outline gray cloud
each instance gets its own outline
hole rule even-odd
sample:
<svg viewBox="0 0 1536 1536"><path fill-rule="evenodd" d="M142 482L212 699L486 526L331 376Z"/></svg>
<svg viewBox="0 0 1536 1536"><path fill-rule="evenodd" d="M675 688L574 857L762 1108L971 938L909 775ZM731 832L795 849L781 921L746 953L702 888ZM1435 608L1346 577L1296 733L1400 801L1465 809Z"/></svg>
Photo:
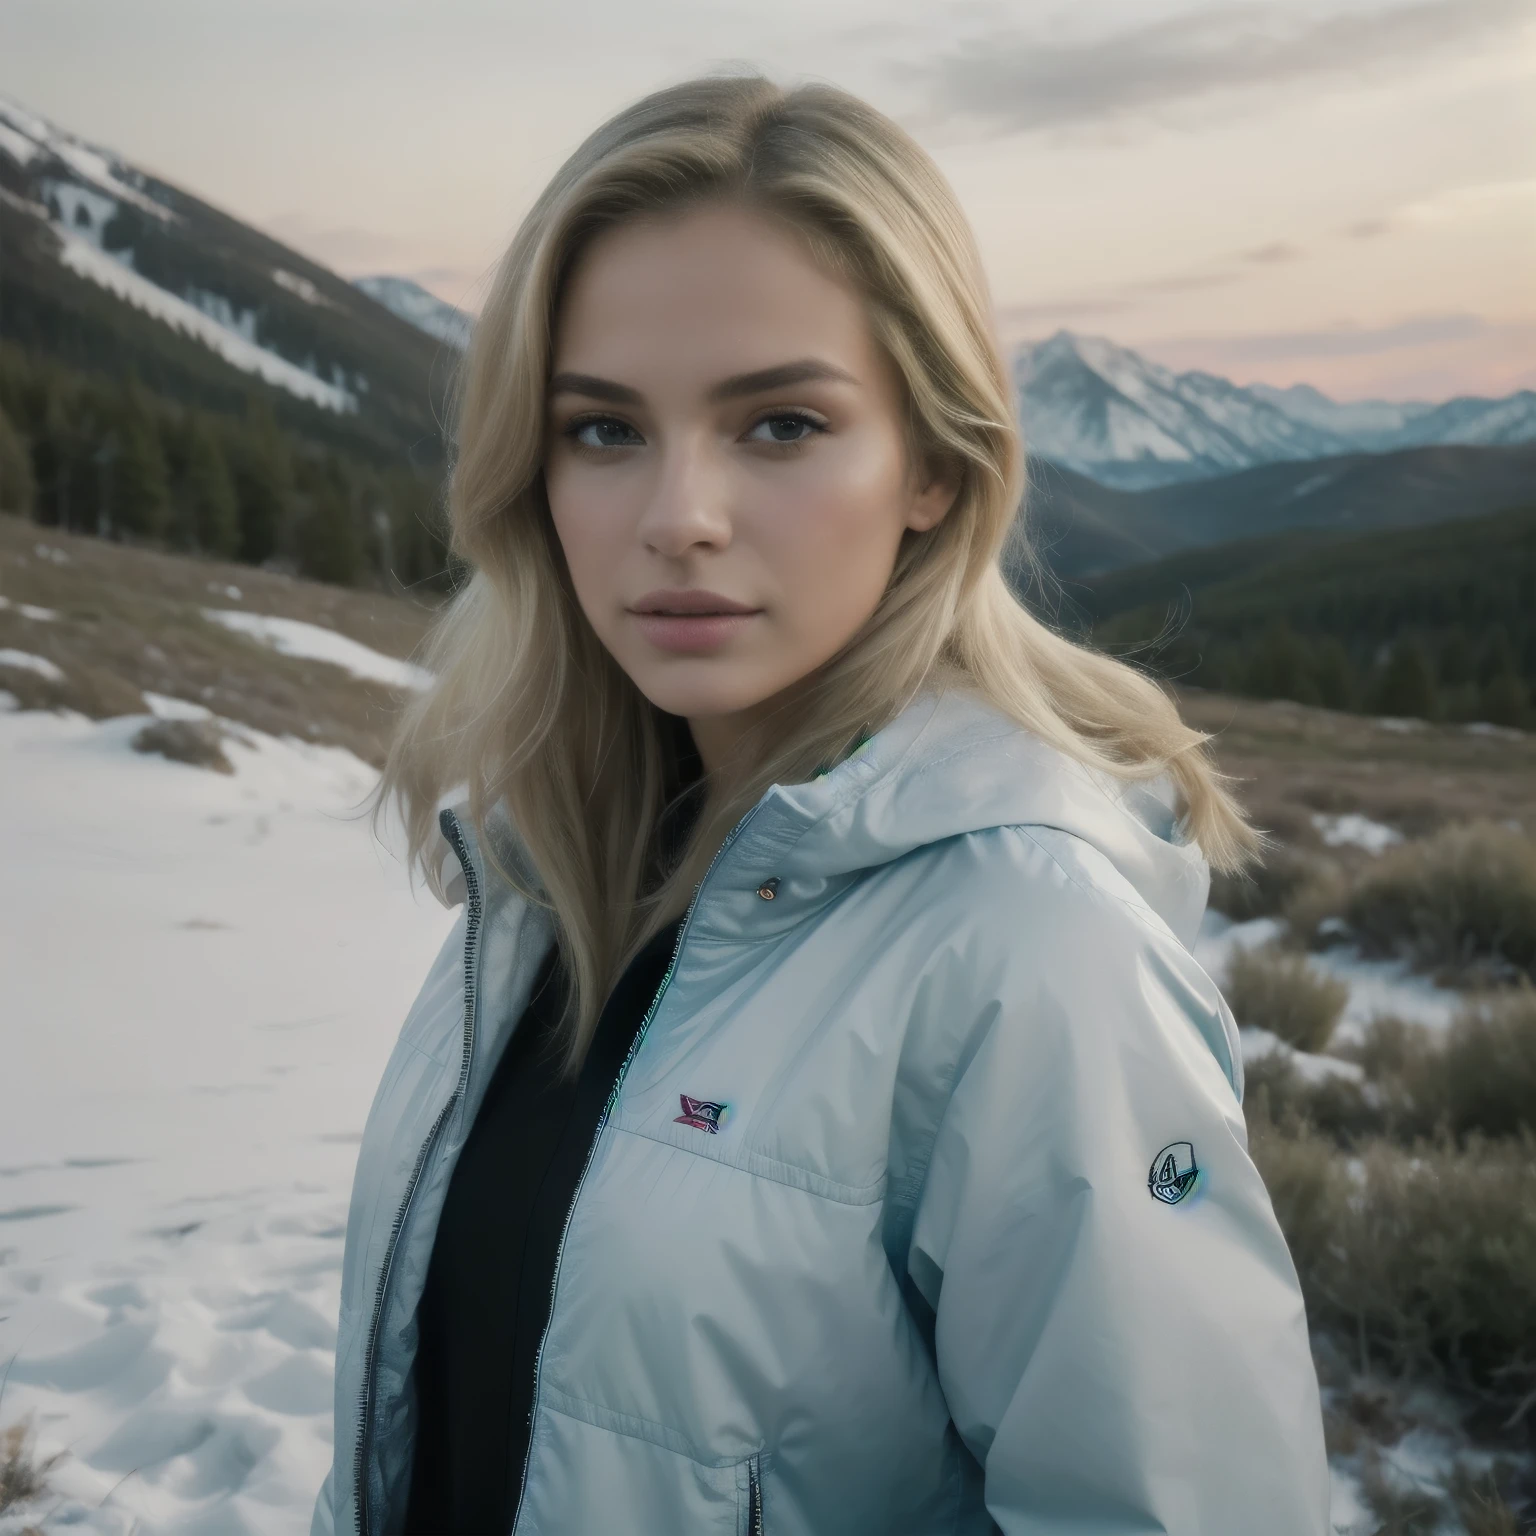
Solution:
<svg viewBox="0 0 1536 1536"><path fill-rule="evenodd" d="M1271 4L1203 9L1095 39L1065 43L1006 28L977 36L919 66L902 66L902 72L927 89L934 114L1007 132L1096 123L1223 94L1354 73L1446 54L1531 20L1529 0L1417 0L1340 16L1299 16L1294 6Z"/></svg>
<svg viewBox="0 0 1536 1536"><path fill-rule="evenodd" d="M1231 270L1201 269L1141 281L1128 285L1128 291L1143 294L1198 292L1229 285L1238 280L1242 274Z"/></svg>
<svg viewBox="0 0 1536 1536"><path fill-rule="evenodd" d="M1251 264L1262 265L1274 265L1292 262L1298 259L1302 253L1300 248L1288 242L1277 241L1242 252L1240 259Z"/></svg>

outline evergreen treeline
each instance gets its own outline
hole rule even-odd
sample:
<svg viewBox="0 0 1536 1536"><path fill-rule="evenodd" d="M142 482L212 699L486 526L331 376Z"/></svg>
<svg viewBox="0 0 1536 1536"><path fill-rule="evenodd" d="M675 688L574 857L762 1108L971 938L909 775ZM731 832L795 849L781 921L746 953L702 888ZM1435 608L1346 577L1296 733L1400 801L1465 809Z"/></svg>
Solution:
<svg viewBox="0 0 1536 1536"><path fill-rule="evenodd" d="M153 395L135 380L83 373L0 343L0 509L73 531L283 568L323 581L341 584L438 584L446 579L446 554L439 526L437 476L356 459L283 429L260 397L249 398L243 415L214 414Z"/></svg>
<svg viewBox="0 0 1536 1536"><path fill-rule="evenodd" d="M346 283L264 236L171 188L158 189L179 211L172 227L123 203L102 229L84 226L85 204L76 209L76 232L99 239L135 270L295 363L354 391L356 411L333 412L270 387L234 368L202 344L70 270L60 259L53 228L26 210L33 203L60 209L56 192L35 165L22 169L0 157L0 219L0 339L21 347L32 357L121 379L135 376L150 393L204 409L241 414L252 397L265 397L282 427L348 456L366 460L407 459L413 466L441 468L443 453L438 422L455 355ZM278 272L312 284L312 299L302 298L276 281Z"/></svg>
<svg viewBox="0 0 1536 1536"><path fill-rule="evenodd" d="M1350 537L1316 533L1253 542L1253 559L1241 558L1245 546L1194 552L1089 583L1084 603L1097 645L1139 661L1177 681L1239 694L1391 716L1536 727L1536 510L1535 506L1487 516Z"/></svg>

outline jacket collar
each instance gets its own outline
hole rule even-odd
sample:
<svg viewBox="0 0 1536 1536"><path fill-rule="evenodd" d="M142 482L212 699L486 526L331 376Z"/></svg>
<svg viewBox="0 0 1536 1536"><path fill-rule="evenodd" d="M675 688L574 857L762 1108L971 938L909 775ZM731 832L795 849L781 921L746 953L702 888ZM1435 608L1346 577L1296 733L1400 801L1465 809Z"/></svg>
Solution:
<svg viewBox="0 0 1536 1536"><path fill-rule="evenodd" d="M946 838L1006 826L1049 826L1082 838L1100 851L1186 947L1192 947L1207 900L1210 871L1197 845L1187 840L1175 814L1176 788L1170 776L1135 785L1092 770L1034 735L969 690L924 689L887 725L835 768L802 784L771 786L733 832L706 876L708 899L697 902L689 934L729 941L765 939L802 921L864 873ZM502 856L527 876L533 873L503 820L490 826ZM474 841L470 841L479 879L487 878ZM758 894L772 880L772 901ZM463 806L454 808L467 827Z"/></svg>

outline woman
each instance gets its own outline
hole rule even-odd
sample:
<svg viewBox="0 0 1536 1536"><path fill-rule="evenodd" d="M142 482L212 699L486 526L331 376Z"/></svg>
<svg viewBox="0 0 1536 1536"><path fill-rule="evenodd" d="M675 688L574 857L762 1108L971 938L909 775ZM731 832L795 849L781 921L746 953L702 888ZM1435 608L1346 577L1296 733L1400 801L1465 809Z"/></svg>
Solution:
<svg viewBox="0 0 1536 1536"><path fill-rule="evenodd" d="M1237 1037L1229 1009L1190 951L1214 867L1238 869L1260 844L1167 695L1138 671L1062 639L1025 612L1002 579L1022 487L1021 451L973 240L940 173L895 125L843 92L716 77L656 93L600 128L554 176L504 258L467 358L450 495L454 544L473 572L431 642L438 685L406 714L382 787L404 803L417 860L462 916L405 1024L367 1122L347 1225L337 1366L335 1458L314 1531L556 1533L1131 1533L1288 1536L1327 1529L1327 1483L1317 1391L1295 1272L1245 1143Z"/></svg>

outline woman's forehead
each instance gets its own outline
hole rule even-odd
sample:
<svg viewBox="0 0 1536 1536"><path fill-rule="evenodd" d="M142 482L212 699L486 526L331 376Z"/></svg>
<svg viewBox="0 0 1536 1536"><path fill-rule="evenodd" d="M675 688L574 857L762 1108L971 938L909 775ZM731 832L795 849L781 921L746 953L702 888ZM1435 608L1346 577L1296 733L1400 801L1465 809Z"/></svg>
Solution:
<svg viewBox="0 0 1536 1536"><path fill-rule="evenodd" d="M710 389L737 375L773 368L801 358L815 358L855 379L865 376L874 345L862 298L851 286L816 263L807 245L782 223L752 209L709 206L665 219L646 216L627 221L597 236L571 274L562 294L555 332L555 370L628 380L627 374L674 371L680 366Z"/></svg>

